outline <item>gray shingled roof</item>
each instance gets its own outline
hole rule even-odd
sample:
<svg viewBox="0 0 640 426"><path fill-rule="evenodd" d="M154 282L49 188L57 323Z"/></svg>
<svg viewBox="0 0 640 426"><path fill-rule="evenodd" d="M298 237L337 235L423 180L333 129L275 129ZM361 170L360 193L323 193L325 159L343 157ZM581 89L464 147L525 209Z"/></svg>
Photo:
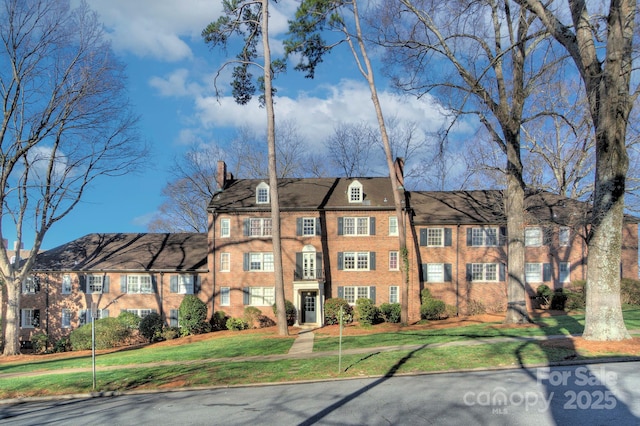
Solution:
<svg viewBox="0 0 640 426"><path fill-rule="evenodd" d="M291 178L278 180L279 197L281 210L323 210L340 209L344 210L359 209L393 209L393 196L389 177L370 177L368 178ZM268 183L268 180L250 179L239 179L231 182L221 191L214 196L209 205L209 211L214 210L219 212L232 211L270 211L270 204L256 204L256 187L262 182ZM363 185L364 199L363 203L349 203L347 197L347 188L356 179Z"/></svg>
<svg viewBox="0 0 640 426"><path fill-rule="evenodd" d="M504 212L503 192L499 190L487 190L485 191L458 191L440 192L420 191L410 192L408 196L410 205L414 212L413 220L416 225L439 224L479 224L486 223L495 224L506 223L506 216ZM554 223L562 225L572 225L588 223L590 212L590 204L547 192L530 192L525 197L525 207L527 211L526 223ZM637 223L639 219L632 216L626 215L624 221Z"/></svg>
<svg viewBox="0 0 640 426"><path fill-rule="evenodd" d="M207 235L203 233L116 233L102 234L94 233L85 236L37 255L33 271L186 271L207 270Z"/></svg>

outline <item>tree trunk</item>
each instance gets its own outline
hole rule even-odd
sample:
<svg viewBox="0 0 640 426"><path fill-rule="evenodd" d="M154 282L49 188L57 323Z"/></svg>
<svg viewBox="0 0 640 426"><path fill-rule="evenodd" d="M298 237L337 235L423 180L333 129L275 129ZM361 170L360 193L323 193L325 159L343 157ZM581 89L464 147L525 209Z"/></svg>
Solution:
<svg viewBox="0 0 640 426"><path fill-rule="evenodd" d="M7 299L6 308L6 315L2 323L2 327L4 331L4 345L3 356L10 356L20 354L19 338L20 320L20 307L21 285L20 280L15 280L6 283L6 295Z"/></svg>
<svg viewBox="0 0 640 426"><path fill-rule="evenodd" d="M279 199L275 139L275 116L272 93L272 80L268 25L268 6L269 0L262 0L262 21L261 25L264 54L264 68L265 106L267 113L268 164L272 226L272 240L274 261L276 315L279 335L284 336L289 335L286 314L281 238Z"/></svg>
<svg viewBox="0 0 640 426"><path fill-rule="evenodd" d="M507 222L507 252L508 266L507 289L507 311L504 323L511 324L519 324L531 322L526 305L526 283L524 270L525 256L524 225L524 184L522 178L522 165L519 152L520 146L518 129L511 131L505 130L507 157L507 187L504 199Z"/></svg>

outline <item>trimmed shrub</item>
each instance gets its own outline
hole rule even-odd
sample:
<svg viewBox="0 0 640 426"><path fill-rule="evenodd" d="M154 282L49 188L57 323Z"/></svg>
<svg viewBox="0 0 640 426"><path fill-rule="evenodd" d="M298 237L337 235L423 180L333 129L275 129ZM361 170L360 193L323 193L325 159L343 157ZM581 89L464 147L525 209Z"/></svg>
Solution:
<svg viewBox="0 0 640 426"><path fill-rule="evenodd" d="M211 330L211 325L206 321L207 315L207 305L195 295L185 295L179 307L179 323L182 335L202 334Z"/></svg>
<svg viewBox="0 0 640 426"><path fill-rule="evenodd" d="M162 336L163 322L161 317L158 313L152 312L141 319L139 326L139 330L140 334L150 342L156 341Z"/></svg>
<svg viewBox="0 0 640 426"><path fill-rule="evenodd" d="M478 300L473 299L468 301L467 308L467 314L470 315L479 315L484 314L488 311L487 310L485 306L482 302Z"/></svg>
<svg viewBox="0 0 640 426"><path fill-rule="evenodd" d="M296 319L296 309L294 305L291 301L287 300L285 300L285 306L287 325L291 326L295 323ZM272 307L273 309L274 314L277 320L277 308L275 302Z"/></svg>
<svg viewBox="0 0 640 426"><path fill-rule="evenodd" d="M420 310L422 319L431 320L437 320L443 318L446 310L445 302L437 299L429 299L421 306Z"/></svg>
<svg viewBox="0 0 640 426"><path fill-rule="evenodd" d="M343 309L343 323L351 323L353 320L353 309L345 299L341 298L331 298L325 300L324 308L325 324L330 325L339 324L340 307L344 308Z"/></svg>
<svg viewBox="0 0 640 426"><path fill-rule="evenodd" d="M31 336L31 339L34 353L44 353L47 349L48 344L49 340L48 336L43 332L37 332Z"/></svg>
<svg viewBox="0 0 640 426"><path fill-rule="evenodd" d="M126 311L122 311L117 318L119 321L130 329L138 329L141 321L141 317L134 313Z"/></svg>
<svg viewBox="0 0 640 426"><path fill-rule="evenodd" d="M104 318L95 321L95 331L96 349L107 349L123 345L131 335L131 330L116 318ZM91 323L82 326L73 331L70 336L71 345L74 350L82 350L91 349L91 333L92 335Z"/></svg>
<svg viewBox="0 0 640 426"><path fill-rule="evenodd" d="M379 314L378 308L374 304L370 299L366 298L360 298L356 300L356 306L357 318L360 324L360 325L369 326L377 322Z"/></svg>
<svg viewBox="0 0 640 426"><path fill-rule="evenodd" d="M567 298L565 305L565 309L570 310L581 310L585 308L586 300L586 281L578 280L573 282L565 288L564 293Z"/></svg>
<svg viewBox="0 0 640 426"><path fill-rule="evenodd" d="M260 309L253 306L247 306L244 310L243 317L244 321L249 325L249 328L258 328L260 323L260 317L262 317L262 312Z"/></svg>
<svg viewBox="0 0 640 426"><path fill-rule="evenodd" d="M210 321L213 330L218 330L218 331L227 329L226 324L226 323L229 318L224 311L215 311Z"/></svg>
<svg viewBox="0 0 640 426"><path fill-rule="evenodd" d="M59 339L55 342L53 347L53 351L57 353L62 352L66 352L71 350L71 343L69 337L64 337Z"/></svg>
<svg viewBox="0 0 640 426"><path fill-rule="evenodd" d="M162 338L165 340L171 340L176 338L180 336L180 331L178 327L167 327L163 329L162 334Z"/></svg>
<svg viewBox="0 0 640 426"><path fill-rule="evenodd" d="M380 313L385 322L394 323L399 323L401 320L401 305L398 303L382 303L379 308Z"/></svg>
<svg viewBox="0 0 640 426"><path fill-rule="evenodd" d="M545 307L550 305L551 303L554 292L547 285L543 284L537 287L536 293L536 297L540 305Z"/></svg>
<svg viewBox="0 0 640 426"><path fill-rule="evenodd" d="M550 308L553 310L564 310L566 302L568 297L564 293L563 289L559 288L554 291L551 297L551 301Z"/></svg>
<svg viewBox="0 0 640 426"><path fill-rule="evenodd" d="M245 330L249 328L248 324L244 319L240 318L229 318L226 323L226 327L228 330L232 330L236 331Z"/></svg>
<svg viewBox="0 0 640 426"><path fill-rule="evenodd" d="M632 279L624 278L621 281L621 304L640 306L640 281Z"/></svg>
<svg viewBox="0 0 640 426"><path fill-rule="evenodd" d="M433 298L429 289L430 288L424 287L426 288L423 288L420 294L421 296L421 304L425 304L428 300L434 299Z"/></svg>

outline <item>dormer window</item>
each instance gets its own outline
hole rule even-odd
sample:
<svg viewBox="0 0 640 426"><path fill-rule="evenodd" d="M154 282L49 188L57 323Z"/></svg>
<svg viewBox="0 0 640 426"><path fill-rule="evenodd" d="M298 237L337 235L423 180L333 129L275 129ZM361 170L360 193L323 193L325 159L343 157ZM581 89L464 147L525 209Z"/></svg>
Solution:
<svg viewBox="0 0 640 426"><path fill-rule="evenodd" d="M348 192L349 202L351 203L362 202L363 200L363 190L362 185L360 182L356 180L350 184L348 188Z"/></svg>
<svg viewBox="0 0 640 426"><path fill-rule="evenodd" d="M269 196L269 186L264 182L262 182L257 186L256 191L256 203L258 204L262 204L269 203L270 199Z"/></svg>

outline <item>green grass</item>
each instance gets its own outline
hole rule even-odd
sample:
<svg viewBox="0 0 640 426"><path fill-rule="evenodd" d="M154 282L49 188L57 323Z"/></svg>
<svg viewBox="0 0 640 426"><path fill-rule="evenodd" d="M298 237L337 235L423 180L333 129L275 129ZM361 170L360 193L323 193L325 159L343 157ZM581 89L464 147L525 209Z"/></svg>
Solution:
<svg viewBox="0 0 640 426"><path fill-rule="evenodd" d="M97 356L97 367L113 367L97 371L97 390L102 392L181 387L190 387L323 379L342 377L385 376L397 374L496 367L523 366L580 358L573 348L555 348L538 341L526 341L465 346L434 347L429 344L449 341L472 340L482 337L523 337L580 333L584 323L584 314L546 318L539 320L543 327L517 328L500 328L493 324L476 325L438 330L423 330L347 337L343 343L343 349L395 345L419 345L417 349L382 352L375 351L359 355L348 354L342 356L340 366L336 355L300 359L235 361L231 360L213 361L211 359L287 353L294 338L282 338L266 333L238 334L231 337L216 337L214 333L211 339L179 346L152 345L147 347ZM58 370L53 374L39 374L0 378L0 398L92 392L91 356L70 359L25 363L0 364L0 373L25 373L40 370ZM629 329L640 329L640 309L624 311L625 323ZM330 337L316 337L314 348L337 349L337 339ZM161 361L185 361L185 363L153 366L147 364ZM86 372L65 372L66 368L87 367ZM118 365L130 365L126 368L117 368Z"/></svg>

